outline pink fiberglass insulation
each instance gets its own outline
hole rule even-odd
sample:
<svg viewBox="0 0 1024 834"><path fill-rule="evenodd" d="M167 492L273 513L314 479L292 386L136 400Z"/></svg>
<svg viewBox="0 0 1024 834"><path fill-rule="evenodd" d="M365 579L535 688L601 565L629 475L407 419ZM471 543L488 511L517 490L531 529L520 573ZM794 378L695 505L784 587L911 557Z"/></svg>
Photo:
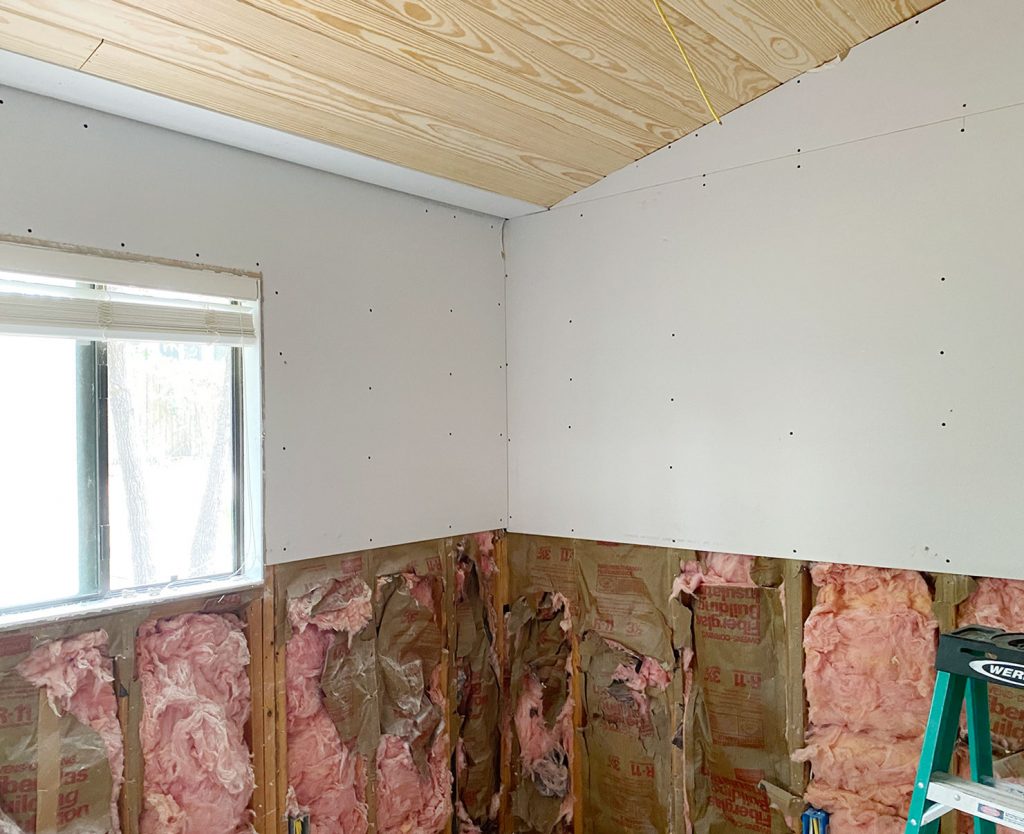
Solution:
<svg viewBox="0 0 1024 834"><path fill-rule="evenodd" d="M975 592L960 606L958 614L958 625L978 624L1013 631L1024 631L1024 581L993 578L979 578Z"/></svg>
<svg viewBox="0 0 1024 834"><path fill-rule="evenodd" d="M55 711L69 713L96 732L104 744L112 778L111 815L111 830L117 834L120 830L117 802L123 781L124 763L123 741L117 715L117 702L113 685L113 661L107 654L108 638L106 631L98 630L73 637L51 641L38 647L17 666L18 673L33 686L45 688L48 701Z"/></svg>
<svg viewBox="0 0 1024 834"><path fill-rule="evenodd" d="M931 610L931 598L925 580L916 572L820 563L810 571L819 595L804 627L805 677L810 723L806 747L794 756L799 761L810 761L813 775L805 799L832 814L831 829L837 834L886 834L903 830L932 690L937 626Z"/></svg>
<svg viewBox="0 0 1024 834"><path fill-rule="evenodd" d="M809 748L814 753L809 757L801 754L801 758L810 759L816 776L825 774L827 783L849 792L849 802L855 806L859 796L867 796L874 802L892 809L900 809L908 804L918 762L919 742L881 744L877 733L850 732L841 727L829 726L814 729Z"/></svg>
<svg viewBox="0 0 1024 834"><path fill-rule="evenodd" d="M495 557L495 544L494 535L491 531L490 532L478 533L474 536L480 558L480 565L485 578L489 579L495 575L497 571L497 563Z"/></svg>
<svg viewBox="0 0 1024 834"><path fill-rule="evenodd" d="M753 565L754 557L748 555L712 552L700 552L698 560L685 560L680 563L680 573L673 582L672 598L683 592L693 595L702 584L752 586L751 569Z"/></svg>
<svg viewBox="0 0 1024 834"><path fill-rule="evenodd" d="M684 646L680 658L680 667L683 673L683 696L684 714L688 713L693 692L694 662L695 654L692 648ZM686 834L691 834L693 828L689 793L684 780L683 793L683 805L684 827ZM685 722L680 722L678 732L678 738L674 741L681 750L687 750L687 743Z"/></svg>
<svg viewBox="0 0 1024 834"><path fill-rule="evenodd" d="M347 632L350 645L352 639L372 618L371 590L359 576L351 576L314 589L310 592L288 602L288 618L294 630L301 631L311 625L323 631L336 632Z"/></svg>
<svg viewBox="0 0 1024 834"><path fill-rule="evenodd" d="M623 683L630 691L631 696L643 715L648 715L651 706L646 692L649 688L664 692L671 683L672 675L671 671L664 669L660 662L651 657L644 656L637 667L624 663L619 665L615 670L612 676L612 681ZM606 643L614 648L622 648L611 641L605 640Z"/></svg>
<svg viewBox="0 0 1024 834"><path fill-rule="evenodd" d="M366 797L366 762L351 745L343 743L324 703L321 685L324 663L336 631L348 633L349 642L373 618L369 588L360 578L335 582L288 602L288 611L293 633L286 646L287 698L287 754L290 791L294 799L292 811L304 810L310 814L312 834L363 834L368 828Z"/></svg>
<svg viewBox="0 0 1024 834"><path fill-rule="evenodd" d="M147 622L139 629L137 642L138 672L143 701L140 735L144 764L143 809L140 826L142 834L205 834L212 831L234 834L252 831L248 806L255 783L243 732L251 710L250 686L246 668L250 659L241 621L231 614L190 613Z"/></svg>
<svg viewBox="0 0 1024 834"><path fill-rule="evenodd" d="M930 592L922 576L916 572L843 565L817 564L812 569L812 579L819 589L816 603L805 624L804 641L806 656L805 679L811 724L817 726L841 726L854 731L884 731L889 737L910 738L922 734L929 710L934 674L934 662L937 625L932 613Z"/></svg>
<svg viewBox="0 0 1024 834"><path fill-rule="evenodd" d="M378 804L377 810L379 831L383 834L435 834L443 829L452 812L450 792L452 779L448 758L448 741L442 724L430 747L426 774L418 768L408 743L397 735L382 734L377 750Z"/></svg>
<svg viewBox="0 0 1024 834"><path fill-rule="evenodd" d="M292 811L304 810L310 814L312 834L360 834L368 829L365 796L365 764L357 753L342 743L323 702L320 685L325 658L333 638L331 632L310 626L288 640L286 653L287 693L288 776L296 803Z"/></svg>
<svg viewBox="0 0 1024 834"><path fill-rule="evenodd" d="M515 708L514 721L520 746L523 775L533 778L543 794L549 796L568 796L569 774L569 753L572 747L573 727L573 698L567 698L551 727L544 720L543 687L535 675L529 674L523 681L521 694Z"/></svg>

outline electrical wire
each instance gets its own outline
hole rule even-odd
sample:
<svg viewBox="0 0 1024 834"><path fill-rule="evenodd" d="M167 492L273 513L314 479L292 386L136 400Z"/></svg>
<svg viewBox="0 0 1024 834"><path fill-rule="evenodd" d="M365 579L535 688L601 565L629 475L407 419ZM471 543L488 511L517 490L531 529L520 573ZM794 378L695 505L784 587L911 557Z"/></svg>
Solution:
<svg viewBox="0 0 1024 834"><path fill-rule="evenodd" d="M676 45L692 77L695 84L711 114L717 123L721 124L721 120L710 101L689 59L685 49L665 13L660 0L652 0L665 26Z"/></svg>

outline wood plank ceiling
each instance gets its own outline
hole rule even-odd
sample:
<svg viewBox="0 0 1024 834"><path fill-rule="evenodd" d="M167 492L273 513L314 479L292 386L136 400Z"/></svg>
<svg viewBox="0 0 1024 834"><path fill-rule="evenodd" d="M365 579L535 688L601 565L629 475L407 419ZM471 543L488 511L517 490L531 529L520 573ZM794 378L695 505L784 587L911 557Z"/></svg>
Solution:
<svg viewBox="0 0 1024 834"><path fill-rule="evenodd" d="M651 0L0 0L0 48L39 58L436 175L547 206L707 123L711 119ZM934 5L938 0L667 0L664 7L719 114L728 112L798 74L830 60L864 40Z"/></svg>

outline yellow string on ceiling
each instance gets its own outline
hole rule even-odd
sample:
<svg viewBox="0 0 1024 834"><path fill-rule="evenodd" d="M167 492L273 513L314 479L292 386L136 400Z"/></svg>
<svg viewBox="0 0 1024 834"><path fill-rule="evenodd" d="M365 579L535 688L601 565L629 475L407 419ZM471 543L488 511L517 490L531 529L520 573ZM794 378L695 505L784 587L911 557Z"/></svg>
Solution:
<svg viewBox="0 0 1024 834"><path fill-rule="evenodd" d="M652 0L665 26L675 43L691 75L696 86L715 121L720 124L721 120L710 101L689 59L686 51L664 11L660 0Z"/></svg>

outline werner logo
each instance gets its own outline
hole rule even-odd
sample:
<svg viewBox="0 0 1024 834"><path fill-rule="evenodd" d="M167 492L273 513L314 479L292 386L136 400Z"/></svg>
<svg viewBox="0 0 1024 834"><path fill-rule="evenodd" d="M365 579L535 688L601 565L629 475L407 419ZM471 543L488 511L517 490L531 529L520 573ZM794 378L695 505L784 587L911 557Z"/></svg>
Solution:
<svg viewBox="0 0 1024 834"><path fill-rule="evenodd" d="M1013 686L1024 688L1024 664L1020 664L989 660L975 660L970 662L970 667L977 672L999 682Z"/></svg>

